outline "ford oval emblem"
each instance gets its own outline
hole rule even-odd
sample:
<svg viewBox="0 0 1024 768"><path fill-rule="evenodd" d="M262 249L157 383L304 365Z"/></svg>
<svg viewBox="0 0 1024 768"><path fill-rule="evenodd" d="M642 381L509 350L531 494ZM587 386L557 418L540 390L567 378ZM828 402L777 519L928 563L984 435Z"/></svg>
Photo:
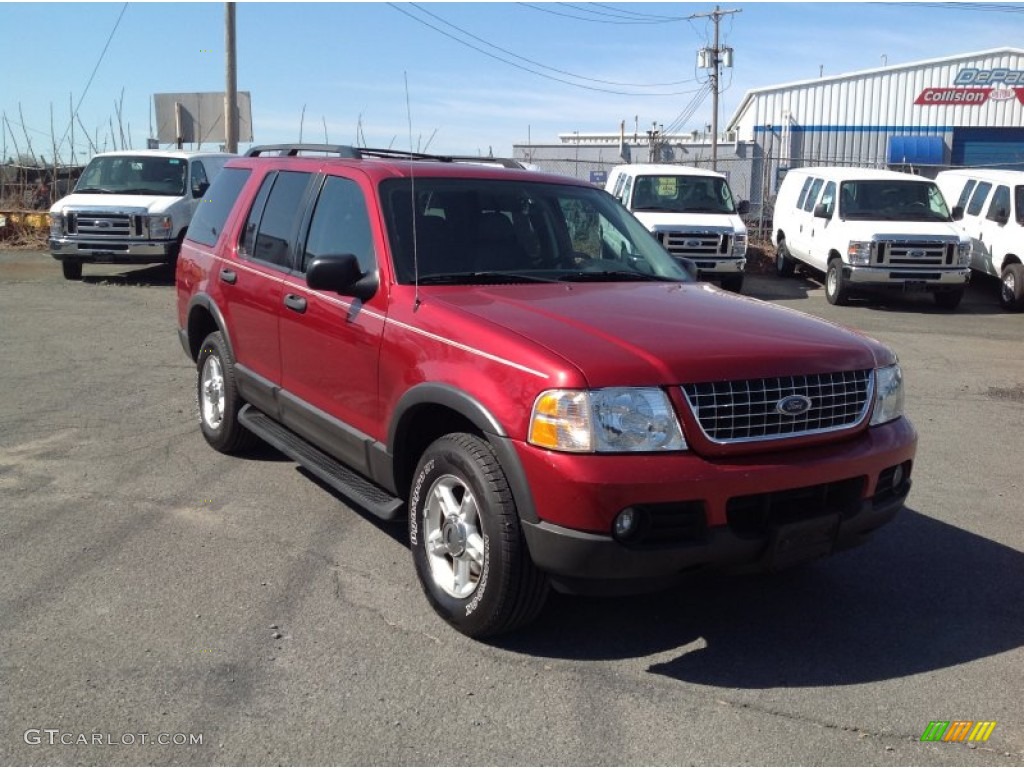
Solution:
<svg viewBox="0 0 1024 768"><path fill-rule="evenodd" d="M702 244L700 240L688 240L684 242L686 248L699 248Z"/></svg>
<svg viewBox="0 0 1024 768"><path fill-rule="evenodd" d="M96 226L99 228L108 228L111 226L110 222L101 220L96 222Z"/></svg>
<svg viewBox="0 0 1024 768"><path fill-rule="evenodd" d="M794 417L806 414L812 408L812 402L810 398L800 395L790 395L778 401L776 405L776 410L783 415Z"/></svg>
<svg viewBox="0 0 1024 768"><path fill-rule="evenodd" d="M922 258L927 256L927 252L923 250L911 250L908 252L908 256L914 258Z"/></svg>

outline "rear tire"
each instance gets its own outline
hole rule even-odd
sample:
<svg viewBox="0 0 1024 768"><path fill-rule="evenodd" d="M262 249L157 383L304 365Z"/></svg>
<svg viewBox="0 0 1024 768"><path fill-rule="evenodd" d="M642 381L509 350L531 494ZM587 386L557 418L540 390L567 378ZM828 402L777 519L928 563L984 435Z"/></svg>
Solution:
<svg viewBox="0 0 1024 768"><path fill-rule="evenodd" d="M841 259L837 258L833 258L828 265L825 282L826 296L830 304L841 306L847 305L849 300L850 293L847 281L843 274L843 263Z"/></svg>
<svg viewBox="0 0 1024 768"><path fill-rule="evenodd" d="M723 290L729 291L735 293L741 293L744 281L743 273L738 275L733 275L721 278L721 286Z"/></svg>
<svg viewBox="0 0 1024 768"><path fill-rule="evenodd" d="M460 632L475 639L507 632L531 622L542 609L548 593L548 579L531 561L519 524L518 513L504 473L489 443L472 434L456 433L440 437L427 448L416 469L410 495L409 510L410 543L416 572L423 590L434 610Z"/></svg>
<svg viewBox="0 0 1024 768"><path fill-rule="evenodd" d="M1001 277L1000 304L1006 311L1019 312L1024 311L1024 265L1017 263L1007 265L1003 270Z"/></svg>
<svg viewBox="0 0 1024 768"><path fill-rule="evenodd" d="M793 275L795 270L796 264L788 250L784 239L779 239L776 250L775 265L778 276L783 277L789 277Z"/></svg>
<svg viewBox="0 0 1024 768"><path fill-rule="evenodd" d="M64 278L68 280L82 280L82 262L63 260L61 263Z"/></svg>
<svg viewBox="0 0 1024 768"><path fill-rule="evenodd" d="M253 446L259 439L238 422L238 412L244 404L237 391L234 369L234 358L220 331L209 334L203 342L197 360L197 398L201 430L206 441L216 450L228 454L241 452Z"/></svg>
<svg viewBox="0 0 1024 768"><path fill-rule="evenodd" d="M955 310L961 302L965 294L965 288L961 288L945 291L937 291L934 295L934 300L938 307L947 310Z"/></svg>

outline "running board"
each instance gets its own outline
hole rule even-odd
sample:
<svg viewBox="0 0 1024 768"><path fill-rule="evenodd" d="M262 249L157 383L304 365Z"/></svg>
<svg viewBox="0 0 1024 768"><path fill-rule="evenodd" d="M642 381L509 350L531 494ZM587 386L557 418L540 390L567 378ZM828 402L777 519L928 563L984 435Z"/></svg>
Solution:
<svg viewBox="0 0 1024 768"><path fill-rule="evenodd" d="M238 420L248 430L295 461L305 469L345 497L348 501L382 519L388 521L400 519L404 514L405 502L353 471L266 415L247 404L239 411Z"/></svg>

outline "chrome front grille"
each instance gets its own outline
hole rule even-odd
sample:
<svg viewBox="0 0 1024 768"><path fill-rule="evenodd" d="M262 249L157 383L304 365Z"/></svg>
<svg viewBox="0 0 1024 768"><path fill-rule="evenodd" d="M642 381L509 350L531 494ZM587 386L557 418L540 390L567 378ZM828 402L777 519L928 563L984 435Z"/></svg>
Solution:
<svg viewBox="0 0 1024 768"><path fill-rule="evenodd" d="M682 386L686 402L706 437L713 442L723 444L774 440L847 429L860 423L866 418L873 395L874 383L871 369L836 373L692 384ZM793 404L794 400L802 402L806 408L805 412L789 415L783 411L782 403Z"/></svg>
<svg viewBox="0 0 1024 768"><path fill-rule="evenodd" d="M951 266L956 263L957 251L957 243L947 240L901 240L878 240L876 247L876 263L888 266L904 268L922 267Z"/></svg>
<svg viewBox="0 0 1024 768"><path fill-rule="evenodd" d="M143 237L143 219L142 215L116 212L101 212L77 211L68 215L67 226L68 234L72 234L90 238L116 238L121 239L139 237Z"/></svg>
<svg viewBox="0 0 1024 768"><path fill-rule="evenodd" d="M670 254L677 257L696 258L720 257L731 254L731 237L727 232L703 231L683 231L661 232L661 241Z"/></svg>

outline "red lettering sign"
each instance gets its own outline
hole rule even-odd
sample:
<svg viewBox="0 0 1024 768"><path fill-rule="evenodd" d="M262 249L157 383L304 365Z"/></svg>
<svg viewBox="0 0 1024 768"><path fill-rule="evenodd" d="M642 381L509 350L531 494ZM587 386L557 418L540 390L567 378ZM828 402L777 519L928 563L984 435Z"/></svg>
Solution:
<svg viewBox="0 0 1024 768"><path fill-rule="evenodd" d="M993 89L989 88L930 87L923 90L914 102L916 105L933 106L977 106L987 102ZM1018 89L1018 97L1023 89Z"/></svg>

